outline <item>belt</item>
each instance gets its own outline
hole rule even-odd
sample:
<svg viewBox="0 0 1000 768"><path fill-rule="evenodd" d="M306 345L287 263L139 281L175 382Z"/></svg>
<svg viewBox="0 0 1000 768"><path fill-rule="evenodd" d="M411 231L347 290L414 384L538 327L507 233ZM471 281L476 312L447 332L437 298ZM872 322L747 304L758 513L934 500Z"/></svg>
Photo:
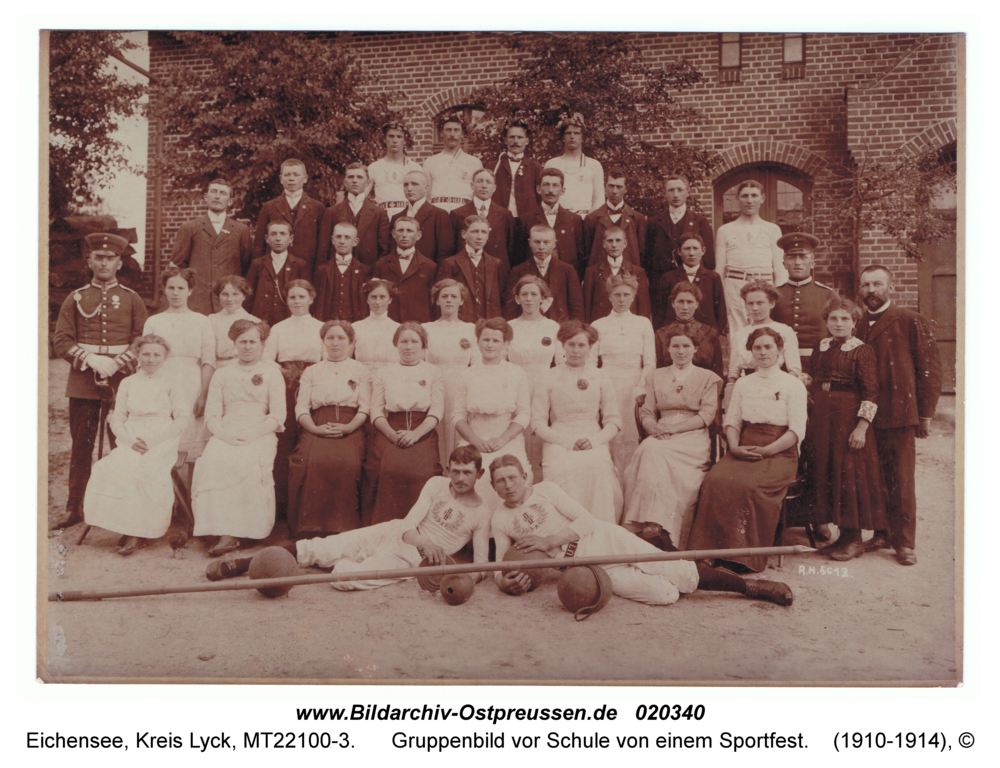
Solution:
<svg viewBox="0 0 1000 768"><path fill-rule="evenodd" d="M837 392L845 392L856 393L858 390L856 386L851 384L837 382L827 381L821 383L821 390L828 392L832 391Z"/></svg>
<svg viewBox="0 0 1000 768"><path fill-rule="evenodd" d="M402 201L386 201L377 204L383 209L406 208L406 203Z"/></svg>
<svg viewBox="0 0 1000 768"><path fill-rule="evenodd" d="M769 271L759 271L736 269L727 266L725 269L725 277L728 278L749 280L756 279L765 278L769 280L773 278L773 272Z"/></svg>
<svg viewBox="0 0 1000 768"><path fill-rule="evenodd" d="M579 541L577 540L569 543L566 548L563 557L568 559L574 557L578 546ZM564 566L563 568L556 569L561 572L567 570Z"/></svg>
<svg viewBox="0 0 1000 768"><path fill-rule="evenodd" d="M79 343L78 346L88 352L94 353L102 355L107 355L111 354L115 355L123 353L129 349L129 344L103 346Z"/></svg>
<svg viewBox="0 0 1000 768"><path fill-rule="evenodd" d="M456 203L463 204L469 202L469 199L465 198L457 197L436 197L431 199L430 203Z"/></svg>

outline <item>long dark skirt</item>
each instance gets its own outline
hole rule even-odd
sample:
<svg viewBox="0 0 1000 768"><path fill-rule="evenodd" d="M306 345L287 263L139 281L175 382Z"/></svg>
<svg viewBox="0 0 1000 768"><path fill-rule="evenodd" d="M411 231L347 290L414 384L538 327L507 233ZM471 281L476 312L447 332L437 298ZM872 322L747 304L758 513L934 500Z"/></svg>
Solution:
<svg viewBox="0 0 1000 768"><path fill-rule="evenodd" d="M300 378L303 371L315 363L301 361L289 361L279 363L286 386L286 419L283 432L277 433L277 450L273 470L277 516L278 520L287 518L289 478L289 460L298 443L300 430L294 414Z"/></svg>
<svg viewBox="0 0 1000 768"><path fill-rule="evenodd" d="M814 402L810 418L809 440L813 459L814 507L816 518L820 523L833 523L842 528L873 530L886 529L888 525L886 514L886 488L878 458L874 428L868 427L865 447L857 451L849 450L848 439L857 423L861 397L856 393L818 389L814 394Z"/></svg>
<svg viewBox="0 0 1000 768"><path fill-rule="evenodd" d="M343 438L322 438L300 428L300 442L289 460L289 478L288 521L291 534L296 537L306 534L312 536L334 534L356 529L361 526L360 503L362 468L365 455L365 431L360 428ZM316 426L331 423L347 424L356 416L357 408L324 406L311 412Z"/></svg>
<svg viewBox="0 0 1000 768"><path fill-rule="evenodd" d="M798 448L794 445L779 454L757 461L738 460L728 453L709 470L703 483L697 509L687 549L722 549L773 546L780 508L788 487L796 477L798 461ZM744 423L740 444L764 446L772 443L788 430L785 426ZM725 558L727 562L738 563L753 571L763 571L767 565L767 556Z"/></svg>
<svg viewBox="0 0 1000 768"><path fill-rule="evenodd" d="M404 449L394 445L376 428L375 437L368 449L364 464L364 485L362 497L362 524L366 526L405 517L416 502L423 487L429 478L441 474L437 432L433 429L414 445ZM388 424L397 431L417 428L427 415L421 412L409 412L409 427L406 412L392 412L387 415Z"/></svg>

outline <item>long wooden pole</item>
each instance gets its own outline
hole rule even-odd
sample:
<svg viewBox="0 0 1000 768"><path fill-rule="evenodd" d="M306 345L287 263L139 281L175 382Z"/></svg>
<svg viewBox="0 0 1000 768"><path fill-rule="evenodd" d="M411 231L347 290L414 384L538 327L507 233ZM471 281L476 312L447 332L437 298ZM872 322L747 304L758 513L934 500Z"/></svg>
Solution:
<svg viewBox="0 0 1000 768"><path fill-rule="evenodd" d="M656 553L632 555L581 557L463 564L362 572L317 574L254 580L240 580L189 585L153 587L127 590L74 590L50 592L48 598L51 602L61 602L168 594L227 591L365 580L399 579L420 576L442 576L454 574L501 571L507 572L546 568L561 568L577 566L617 564L773 555L805 554L816 550L805 545Z"/></svg>

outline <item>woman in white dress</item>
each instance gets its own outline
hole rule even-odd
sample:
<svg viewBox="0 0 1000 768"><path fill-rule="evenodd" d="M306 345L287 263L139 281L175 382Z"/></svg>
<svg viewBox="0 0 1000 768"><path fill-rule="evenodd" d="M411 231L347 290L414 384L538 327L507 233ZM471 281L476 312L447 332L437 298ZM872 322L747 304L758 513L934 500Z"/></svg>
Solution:
<svg viewBox="0 0 1000 768"><path fill-rule="evenodd" d="M170 344L171 353L164 366L163 374L171 380L171 386L176 388L186 410L192 414L181 437L179 450L187 453L188 460L196 459L203 451L208 438L205 432L203 415L209 384L215 369L215 336L210 322L207 317L190 309L187 305L195 284L196 274L192 269L179 269L171 265L161 277L168 306L166 310L147 319L143 331L144 335L153 334L163 337Z"/></svg>
<svg viewBox="0 0 1000 768"><path fill-rule="evenodd" d="M316 292L309 280L295 279L287 283L285 299L291 315L273 326L264 346L263 358L264 362L276 362L280 368L285 381L286 401L286 418L283 431L278 433L278 442L274 465L275 498L278 517L283 519L287 512L289 472L289 458L298 443L299 431L295 415L296 398L301 376L306 369L322 360L324 356L324 345L319 333L324 323L310 315L310 309L315 300Z"/></svg>
<svg viewBox="0 0 1000 768"><path fill-rule="evenodd" d="M702 482L710 461L710 441L708 431L717 411L721 380L716 374L693 364L696 347L692 339L684 334L674 334L665 340L673 364L647 373L645 379L645 399L642 411L642 424L649 436L641 444L624 472L625 512L623 524L652 542L659 538L663 549L679 549L685 546L684 538L692 519Z"/></svg>
<svg viewBox="0 0 1000 768"><path fill-rule="evenodd" d="M453 417L459 445L471 444L481 452L485 468L494 458L507 454L516 456L528 472L527 482L532 483L533 479L525 448L524 433L530 423L531 400L527 376L522 368L504 359L508 345L513 337L513 330L504 318L492 318L487 320L479 320L476 325L477 344L482 359L481 364L474 365L463 371L455 392L453 407ZM480 496L492 508L501 501L492 486L487 473L476 482L476 489Z"/></svg>
<svg viewBox="0 0 1000 768"><path fill-rule="evenodd" d="M369 309L369 316L353 324L355 335L354 359L367 365L373 375L379 368L398 363L399 359L398 353L392 340L399 324L388 316L388 309L397 290L392 282L380 279L372 279L364 284L363 289Z"/></svg>
<svg viewBox="0 0 1000 768"><path fill-rule="evenodd" d="M216 342L216 370L237 362L237 353L236 348L228 334L230 328L236 320L244 319L259 323L259 320L244 309L243 302L252 296L252 289L247 281L239 275L230 275L216 282L213 292L218 298L222 307L220 312L210 315L208 319L212 327Z"/></svg>
<svg viewBox="0 0 1000 768"><path fill-rule="evenodd" d="M480 353L476 340L476 325L459 320L459 308L470 299L466 286L451 278L438 281L432 288L431 295L432 301L439 309L441 316L437 321L422 324L428 335L428 343L425 356L426 361L440 368L444 379L444 417L437 427L439 447L442 467L447 466L450 454L455 445L455 431L452 411L455 392L462 375L469 367L481 361Z"/></svg>
<svg viewBox="0 0 1000 768"><path fill-rule="evenodd" d="M620 521L623 507L623 495L618 473L612 461L608 444L620 429L617 394L609 376L588 361L592 346L599 340L597 330L578 321L568 321L560 326L557 339L563 346L567 361L546 374L533 399L531 426L543 443L542 467L547 481L555 482L570 496L588 509L595 518L616 524Z"/></svg>
<svg viewBox="0 0 1000 768"><path fill-rule="evenodd" d="M178 389L171 387L171 379L163 374L163 368L170 352L169 343L161 337L151 334L142 336L133 342L140 370L122 381L108 423L117 439L117 447L94 466L84 499L84 518L88 525L100 527L126 536L117 553L124 556L132 554L149 539L161 538L170 525L174 496L170 473L176 460L180 435L191 415Z"/></svg>
<svg viewBox="0 0 1000 768"><path fill-rule="evenodd" d="M551 291L545 281L534 275L524 275L514 287L514 299L521 309L521 314L509 322L514 334L507 350L507 360L520 367L526 372L533 403L535 394L548 371L565 360L564 351L556 339L560 324L542 314L552 301ZM525 435L526 448L535 480L539 483L543 478L541 467L542 443L528 429Z"/></svg>
<svg viewBox="0 0 1000 768"><path fill-rule="evenodd" d="M592 353L594 360L600 360L602 370L610 376L619 398L619 412L622 419L622 430L612 439L609 446L614 464L620 475L624 472L639 444L638 433L633 416L636 397L641 394L644 376L656 368L655 336L650 319L632 313L631 309L638 291L638 281L634 276L619 273L608 278L606 285L612 306L612 313L591 323L601 338Z"/></svg>
<svg viewBox="0 0 1000 768"><path fill-rule="evenodd" d="M230 335L238 351L238 364L225 367L213 377L206 406L206 426L212 437L195 466L192 485L193 509L195 519L194 536L220 536L219 542L208 552L212 556L219 556L240 546L239 538L262 539L269 535L275 520L275 498L272 472L277 443L276 432L282 429L286 415L285 384L280 370L275 364L261 360L269 326L240 319L231 326Z"/></svg>

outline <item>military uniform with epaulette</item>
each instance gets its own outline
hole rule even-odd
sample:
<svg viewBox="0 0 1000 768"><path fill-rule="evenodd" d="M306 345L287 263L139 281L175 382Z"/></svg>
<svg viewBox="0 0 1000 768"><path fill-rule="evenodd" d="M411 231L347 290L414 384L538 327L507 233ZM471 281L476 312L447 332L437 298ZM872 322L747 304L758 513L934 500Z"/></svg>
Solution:
<svg viewBox="0 0 1000 768"><path fill-rule="evenodd" d="M795 331L799 345L800 358L804 372L811 374L812 370L811 356L813 350L823 338L829 336L822 315L826 303L838 295L834 289L809 278L805 281L795 282L790 280L777 288L779 298L771 314L772 319L790 326Z"/></svg>

